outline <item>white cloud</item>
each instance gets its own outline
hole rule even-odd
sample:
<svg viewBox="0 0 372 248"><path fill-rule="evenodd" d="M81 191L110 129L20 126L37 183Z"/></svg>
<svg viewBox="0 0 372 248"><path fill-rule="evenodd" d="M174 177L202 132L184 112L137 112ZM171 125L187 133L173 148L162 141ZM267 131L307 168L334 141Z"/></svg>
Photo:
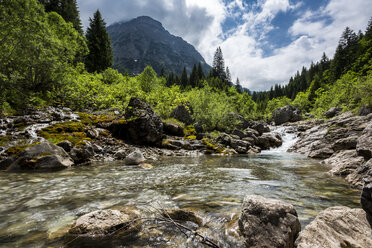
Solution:
<svg viewBox="0 0 372 248"><path fill-rule="evenodd" d="M304 65L308 66L311 61L318 61L324 51L329 57L333 56L339 38L346 25L356 31L360 29L364 30L372 12L372 5L367 0L353 0L351 4L350 0L330 0L327 5L315 11L301 9L304 4L287 0L263 0L253 1L233 0L229 2L222 0L145 0L138 1L126 0L113 0L108 3L102 0L78 0L84 26L88 26L88 17L93 15L94 11L99 8L108 24L125 19L128 20L141 15L148 15L161 22L171 33L182 37L187 41L194 45L207 61L211 64L216 47L221 46L226 61L234 78L238 76L242 85L252 90L264 90L276 83L286 83L291 76ZM272 23L273 19L281 12L296 11L299 17L294 22L287 33L293 40L289 45L272 50L271 55L265 57L264 47L277 47L276 44L269 44L267 38L270 31L276 28ZM228 18L240 21L240 25L231 28L223 33L222 24Z"/></svg>

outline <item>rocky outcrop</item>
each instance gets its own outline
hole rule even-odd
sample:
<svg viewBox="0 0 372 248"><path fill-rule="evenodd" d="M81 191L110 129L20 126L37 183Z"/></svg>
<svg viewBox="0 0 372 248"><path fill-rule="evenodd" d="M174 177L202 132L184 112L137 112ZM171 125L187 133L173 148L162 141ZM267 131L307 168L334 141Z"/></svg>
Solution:
<svg viewBox="0 0 372 248"><path fill-rule="evenodd" d="M84 215L78 218L73 226L69 231L70 234L77 235L81 235L88 236L93 238L107 235L112 234L118 231L123 232L133 231L137 226L135 220L139 217L140 213L137 209L128 207L124 207L119 210L115 209L98 210Z"/></svg>
<svg viewBox="0 0 372 248"><path fill-rule="evenodd" d="M57 170L66 168L71 167L74 163L65 151L60 147L48 142L44 142L33 146L26 149L26 150L12 158L12 162L7 169L8 171L25 170Z"/></svg>
<svg viewBox="0 0 372 248"><path fill-rule="evenodd" d="M276 109L273 114L272 117L275 123L275 125L280 125L287 122L294 122L302 120L302 114L301 110L293 106L289 105L287 106L286 106Z"/></svg>
<svg viewBox="0 0 372 248"><path fill-rule="evenodd" d="M144 145L160 145L162 140L163 134L163 123L159 115L151 109L150 105L135 97L132 97L125 111L125 119L127 122L125 126L125 139L135 144Z"/></svg>
<svg viewBox="0 0 372 248"><path fill-rule="evenodd" d="M291 152L296 152L304 154L312 158L327 159L322 163L332 165L331 173L335 175L340 175L345 176L347 181L357 188L363 186L363 176L369 170L363 167L371 155L372 133L372 114L365 116L356 116L351 112L346 112L327 121L316 123L312 121L298 124L298 130L304 130L299 134L299 138L295 145L288 150Z"/></svg>
<svg viewBox="0 0 372 248"><path fill-rule="evenodd" d="M261 148L265 150L270 148L273 147L278 147L282 145L282 141L276 137L271 134L267 133L266 133L261 136L258 137L257 145Z"/></svg>
<svg viewBox="0 0 372 248"><path fill-rule="evenodd" d="M324 114L326 118L331 118L339 114L340 112L341 114L342 108L340 107L333 107L331 108Z"/></svg>
<svg viewBox="0 0 372 248"><path fill-rule="evenodd" d="M370 121L370 122L366 128L364 129L362 134L358 139L356 147L356 149L358 153L358 155L362 156L367 160L371 158L372 156L372 121Z"/></svg>
<svg viewBox="0 0 372 248"><path fill-rule="evenodd" d="M289 248L294 247L294 242L297 235L301 231L301 226L297 216L297 213L293 206L278 200L270 199L254 195L250 195L245 197L243 204L242 211L239 221L239 228L245 240L246 247L266 247Z"/></svg>
<svg viewBox="0 0 372 248"><path fill-rule="evenodd" d="M192 124L194 122L192 117L191 115L192 111L190 111L190 107L187 107L183 105L180 105L173 110L171 114L171 117L176 119L188 125Z"/></svg>
<svg viewBox="0 0 372 248"><path fill-rule="evenodd" d="M329 248L352 247L372 247L372 233L371 224L367 221L366 214L362 209L352 209L342 206L337 207L332 207L320 212L316 218L308 225L305 228L299 235L295 244L297 248L304 248L325 247Z"/></svg>

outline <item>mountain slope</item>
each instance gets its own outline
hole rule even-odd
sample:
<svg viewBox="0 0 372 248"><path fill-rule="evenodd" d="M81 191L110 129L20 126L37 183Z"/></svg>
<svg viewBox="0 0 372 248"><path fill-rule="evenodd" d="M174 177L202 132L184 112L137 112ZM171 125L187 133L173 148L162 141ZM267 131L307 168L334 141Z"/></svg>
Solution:
<svg viewBox="0 0 372 248"><path fill-rule="evenodd" d="M114 54L114 67L123 73L127 70L130 74L140 74L147 65L151 65L158 74L163 68L167 74L172 71L177 74L181 74L184 66L186 66L187 71L190 72L194 64L202 63L203 69L207 72L211 68L206 63L204 59L194 47L179 37L172 35L163 27L161 23L147 16L142 16L127 22L115 23L107 28L110 36Z"/></svg>

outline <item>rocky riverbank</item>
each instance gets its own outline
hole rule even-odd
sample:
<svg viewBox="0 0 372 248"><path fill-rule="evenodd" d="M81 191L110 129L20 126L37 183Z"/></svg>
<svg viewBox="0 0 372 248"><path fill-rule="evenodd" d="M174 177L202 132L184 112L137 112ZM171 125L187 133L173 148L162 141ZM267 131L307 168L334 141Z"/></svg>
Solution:
<svg viewBox="0 0 372 248"><path fill-rule="evenodd" d="M221 132L216 137L204 132L201 126L193 122L191 115L185 106L179 107L173 111L174 121L163 121L158 114L153 111L149 105L137 98L132 98L126 110L122 113L117 111L113 113L73 113L68 109L49 108L42 110L31 110L21 116L1 117L0 122L0 140L1 144L0 157L0 170L47 170L60 169L77 165L86 164L96 161L126 160L126 164L136 165L155 160L162 156L196 156L202 154L221 154L225 155L238 154L252 154L271 147L276 147L282 144L280 134L271 135L269 127L265 124L258 122L249 122L237 114L231 114L232 123L236 126L227 132ZM138 159L133 159L134 155Z"/></svg>

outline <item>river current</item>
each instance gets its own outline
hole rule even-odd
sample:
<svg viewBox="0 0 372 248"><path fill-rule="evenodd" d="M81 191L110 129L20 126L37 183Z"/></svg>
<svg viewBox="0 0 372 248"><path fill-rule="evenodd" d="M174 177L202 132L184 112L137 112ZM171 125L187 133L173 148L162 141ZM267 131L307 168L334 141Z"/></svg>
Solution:
<svg viewBox="0 0 372 248"><path fill-rule="evenodd" d="M153 169L147 170L137 167L125 166L123 162L95 163L89 166L76 167L58 172L44 173L12 173L0 172L0 247L27 247L66 246L65 240L61 238L78 216L93 211L118 206L138 206L142 207L157 206L164 208L191 208L201 211L211 218L224 218L239 213L245 195L256 194L266 197L279 199L295 205L302 227L309 223L322 210L328 207L340 205L355 207L359 206L359 191L350 188L342 178L331 176L326 172L330 169L316 161L300 155L285 152L288 147L295 142L295 132L284 134L284 143L282 147L251 156L236 156L230 157L210 156L165 158L153 163ZM286 130L275 130L281 132Z"/></svg>

